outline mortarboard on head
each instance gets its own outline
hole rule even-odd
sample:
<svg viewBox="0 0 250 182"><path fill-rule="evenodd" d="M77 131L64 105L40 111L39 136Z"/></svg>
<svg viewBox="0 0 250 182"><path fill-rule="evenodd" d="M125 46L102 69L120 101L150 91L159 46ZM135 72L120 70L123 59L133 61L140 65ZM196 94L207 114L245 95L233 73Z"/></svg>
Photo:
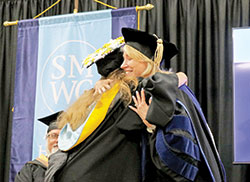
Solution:
<svg viewBox="0 0 250 182"><path fill-rule="evenodd" d="M120 67L123 62L123 54L120 48L116 48L114 51L108 54L103 58L102 58L97 61L96 62L98 73L103 76L106 77L113 71L118 68L120 68Z"/></svg>
<svg viewBox="0 0 250 182"><path fill-rule="evenodd" d="M149 34L146 32L134 29L128 28L122 28L122 33L124 37L125 41L126 44L134 48L143 54L150 59L153 59L157 48L157 42L158 38L155 35ZM175 45L169 42L163 41L164 50L163 52L162 61L164 58L165 62L165 65L170 65L170 59L178 53L178 50Z"/></svg>
<svg viewBox="0 0 250 182"><path fill-rule="evenodd" d="M103 47L98 49L93 53L87 56L83 61L83 66L88 68L89 67L94 63L96 63L98 71L99 74L105 77L107 77L109 73L110 73L116 69L119 68L123 61L123 57L120 48L122 46L125 44L124 39L123 37L118 37L118 38L111 40L107 43L103 45Z"/></svg>
<svg viewBox="0 0 250 182"><path fill-rule="evenodd" d="M56 122L56 121L58 117L63 111L58 111L60 112L57 112L48 116L41 118L38 119L39 121L47 125L48 127L47 132L48 134L51 130L58 129Z"/></svg>

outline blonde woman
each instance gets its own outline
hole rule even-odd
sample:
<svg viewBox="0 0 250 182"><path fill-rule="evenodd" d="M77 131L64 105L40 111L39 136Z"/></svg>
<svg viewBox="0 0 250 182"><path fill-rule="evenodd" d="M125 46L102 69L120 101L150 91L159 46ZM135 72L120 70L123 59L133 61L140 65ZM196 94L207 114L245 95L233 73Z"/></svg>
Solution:
<svg viewBox="0 0 250 182"><path fill-rule="evenodd" d="M141 169L142 181L158 182L163 181L226 181L225 173L211 133L209 128L201 113L201 108L195 108L195 105L190 96L183 91L188 88L184 85L188 81L184 73L176 73L178 74L160 70L160 65L164 60L166 65L170 66L170 60L177 52L175 45L162 40L155 36L142 31L123 27L122 32L126 43L123 49L123 56L124 60L121 67L129 78L137 78L139 82L136 92L132 92L133 103L128 107L139 116L145 127L142 137L141 143L142 149L142 162ZM96 86L96 90L100 92L107 90L107 82L100 81ZM121 124L120 130L129 131L128 120Z"/></svg>

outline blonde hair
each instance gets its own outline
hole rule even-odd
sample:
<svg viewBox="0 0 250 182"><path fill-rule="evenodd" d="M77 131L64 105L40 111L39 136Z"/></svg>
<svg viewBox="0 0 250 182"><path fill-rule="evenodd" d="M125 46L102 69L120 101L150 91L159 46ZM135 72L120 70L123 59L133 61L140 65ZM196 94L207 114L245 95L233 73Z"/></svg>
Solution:
<svg viewBox="0 0 250 182"><path fill-rule="evenodd" d="M58 126L60 129L64 127L66 125L65 124L69 123L72 129L75 130L83 123L84 123L90 112L94 106L96 102L100 99L101 95L99 93L95 94L94 93L95 91L92 87L92 89L84 91L84 92L68 109L59 116L57 120L58 122ZM111 85L111 87L115 85L114 84L118 83L120 84L120 88L119 93L124 104L127 105L131 102L131 89L135 89L136 88L138 83L136 79L129 78L125 77L125 73L122 69L118 69L114 71L106 78L114 80Z"/></svg>
<svg viewBox="0 0 250 182"><path fill-rule="evenodd" d="M145 62L147 63L147 67L146 68L142 74L141 76L144 77L148 75L149 75L153 74L159 70L159 69L155 63L150 59L139 51L132 47L128 45L125 45L123 49L129 57L136 61L141 62Z"/></svg>
<svg viewBox="0 0 250 182"><path fill-rule="evenodd" d="M144 77L155 74L157 72L165 73L167 74L170 72L166 71L160 70L160 63L162 59L163 55L163 43L161 39L158 39L157 42L157 46L153 59L151 59L146 56L142 53L136 49L129 45L125 45L123 49L129 57L135 60L136 61L141 62L145 62L147 63L147 67L144 72L143 72L141 76Z"/></svg>

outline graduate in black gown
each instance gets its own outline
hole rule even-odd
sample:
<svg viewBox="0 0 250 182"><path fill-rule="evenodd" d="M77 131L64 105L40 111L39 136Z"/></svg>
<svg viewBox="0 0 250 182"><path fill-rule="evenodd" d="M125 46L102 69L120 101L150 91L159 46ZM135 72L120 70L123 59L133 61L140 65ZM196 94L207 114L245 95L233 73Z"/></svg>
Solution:
<svg viewBox="0 0 250 182"><path fill-rule="evenodd" d="M47 154L46 156L42 154L37 158L32 161L27 162L17 174L15 178L15 182L43 182L44 180L45 172L48 166L48 156L57 150L58 150L58 146L57 141L60 130L58 128L56 122L55 122L58 116L61 112L58 112L51 115L38 119L40 121L48 126L46 137L46 139L47 147L46 145Z"/></svg>
<svg viewBox="0 0 250 182"><path fill-rule="evenodd" d="M136 80L131 79L127 80L123 79L125 75L123 71L119 69L115 71L114 70L120 66L123 60L122 54L118 48L97 63L99 73L105 78L113 71L110 77L113 81L110 85L111 89L104 94L100 94L93 89L85 91L66 111L59 121L62 128L59 138L59 147L61 151L57 152L50 157L49 167L46 173L46 181L54 181L67 182L74 181L97 182L114 181L112 182L133 181L140 181L140 133L139 131L143 124L135 121L140 121L140 118L132 111L133 116L131 127L134 129L133 136L128 137L119 130L116 126L120 119L127 103L129 103L131 99L130 87L136 87Z"/></svg>

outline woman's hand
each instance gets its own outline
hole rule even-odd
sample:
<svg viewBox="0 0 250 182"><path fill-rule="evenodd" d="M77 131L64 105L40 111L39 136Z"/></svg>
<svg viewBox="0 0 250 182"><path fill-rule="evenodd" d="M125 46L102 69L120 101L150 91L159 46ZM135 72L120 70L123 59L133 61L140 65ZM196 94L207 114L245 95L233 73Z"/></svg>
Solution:
<svg viewBox="0 0 250 182"><path fill-rule="evenodd" d="M145 93L143 89L142 89L140 93L137 90L136 93L136 97L134 96L132 96L133 100L135 104L135 107L131 106L128 107L131 109L139 115L145 125L149 128L154 128L154 125L150 124L146 119L147 112L149 108L149 106L146 102L145 99ZM149 102L149 104L151 103L152 99L150 99Z"/></svg>
<svg viewBox="0 0 250 182"><path fill-rule="evenodd" d="M98 93L101 94L105 92L105 91L110 89L111 88L110 84L111 86L112 80L110 79L106 79L102 80L98 80L95 85L94 88L95 90L94 95Z"/></svg>
<svg viewBox="0 0 250 182"><path fill-rule="evenodd" d="M178 87L183 86L181 85L186 84L187 86L188 82L188 78L185 73L181 72L180 72L176 73L176 74L178 78Z"/></svg>

